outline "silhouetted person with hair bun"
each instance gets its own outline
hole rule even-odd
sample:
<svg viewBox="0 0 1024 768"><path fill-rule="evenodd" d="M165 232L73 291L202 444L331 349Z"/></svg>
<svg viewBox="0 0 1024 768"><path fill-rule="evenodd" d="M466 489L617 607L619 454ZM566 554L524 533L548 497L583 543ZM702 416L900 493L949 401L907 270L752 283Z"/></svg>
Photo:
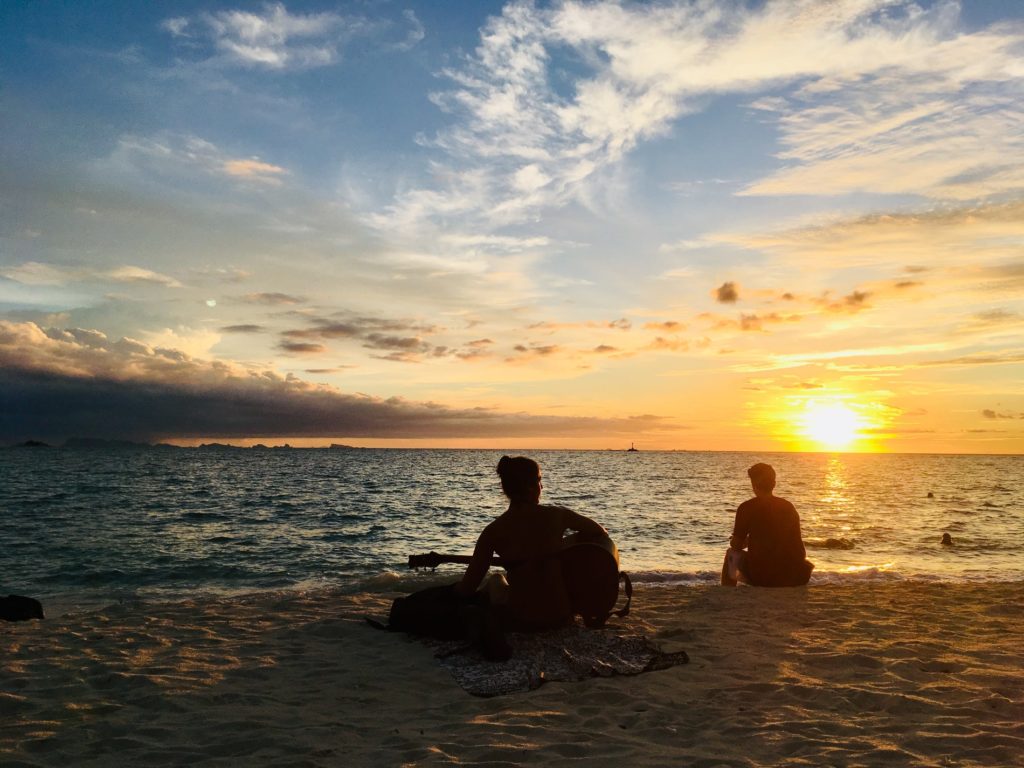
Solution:
<svg viewBox="0 0 1024 768"><path fill-rule="evenodd" d="M807 558L801 534L799 515L790 502L773 494L776 482L775 470L769 464L759 463L747 469L755 497L741 504L737 510L733 531L723 567L721 581L724 586L735 586L739 580L755 586L778 587L799 586L807 584L814 566Z"/></svg>
<svg viewBox="0 0 1024 768"><path fill-rule="evenodd" d="M503 627L510 629L545 629L560 626L573 617L558 558L549 557L562 548L565 531L578 532L580 540L597 539L607 536L606 530L593 520L560 506L539 504L542 487L540 466L530 458L503 456L496 467L502 487L509 500L509 509L484 528L477 541L471 560L456 590L463 596L474 595L480 588L494 555L518 565L507 569L508 579L499 574L492 575L483 588L491 605L502 606Z"/></svg>

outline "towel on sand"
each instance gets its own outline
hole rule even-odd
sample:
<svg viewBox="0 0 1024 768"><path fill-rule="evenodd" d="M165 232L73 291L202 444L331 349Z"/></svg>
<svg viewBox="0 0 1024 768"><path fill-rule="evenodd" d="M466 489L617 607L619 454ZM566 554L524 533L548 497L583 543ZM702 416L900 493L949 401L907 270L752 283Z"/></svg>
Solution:
<svg viewBox="0 0 1024 768"><path fill-rule="evenodd" d="M423 640L432 648L443 667L447 668L461 687L472 695L488 697L535 689L546 682L571 682L590 678L637 674L664 669L689 662L685 651L664 653L644 635L622 628L589 629L578 623L565 628L541 633L509 633L506 637L513 650L512 658L503 662L488 661L473 647L457 641Z"/></svg>

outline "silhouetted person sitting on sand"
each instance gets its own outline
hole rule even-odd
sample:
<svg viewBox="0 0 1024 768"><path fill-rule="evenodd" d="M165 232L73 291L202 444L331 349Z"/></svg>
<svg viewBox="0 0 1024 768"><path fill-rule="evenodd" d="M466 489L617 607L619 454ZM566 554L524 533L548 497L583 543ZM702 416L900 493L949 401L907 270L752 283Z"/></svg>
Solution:
<svg viewBox="0 0 1024 768"><path fill-rule="evenodd" d="M748 472L755 497L741 504L737 510L733 531L723 567L721 581L723 585L735 586L739 580L755 586L778 587L801 586L807 583L814 566L807 558L801 534L799 516L790 501L772 494L777 478L774 470L769 464L759 463L749 468Z"/></svg>
<svg viewBox="0 0 1024 768"><path fill-rule="evenodd" d="M478 538L472 558L456 591L466 598L475 594L488 571L493 555L519 564L507 569L508 579L499 574L492 575L480 591L486 593L490 606L498 608L502 628L511 629L540 630L559 626L570 620L573 614L562 576L560 562L555 558L547 557L562 548L566 530L578 532L581 540L596 539L607 536L606 530L599 524L564 507L539 504L542 486L539 465L530 458L502 456L497 467L503 490L510 502L507 511L486 526Z"/></svg>

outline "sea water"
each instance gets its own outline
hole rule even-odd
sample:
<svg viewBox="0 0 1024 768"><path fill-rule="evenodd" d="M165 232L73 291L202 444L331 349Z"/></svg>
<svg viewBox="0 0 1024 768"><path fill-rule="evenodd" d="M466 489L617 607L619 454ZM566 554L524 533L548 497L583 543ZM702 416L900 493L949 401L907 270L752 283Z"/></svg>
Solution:
<svg viewBox="0 0 1024 768"><path fill-rule="evenodd" d="M67 607L134 599L177 599L197 595L324 587L348 590L410 589L425 578L406 569L408 555L432 551L468 555L480 530L507 507L494 468L502 452L486 450L256 449L99 449L14 448L0 451L0 594L22 593ZM1024 581L1024 485L1024 456L891 455L693 452L539 451L530 453L542 466L545 502L567 506L604 524L620 548L621 565L638 584L717 582L737 505L751 495L745 469L759 460L773 464L778 472L777 494L790 499L799 511L809 557L817 565L811 583L867 580ZM442 577L457 578L459 566L439 568ZM939 544L944 531L952 534L953 547Z"/></svg>

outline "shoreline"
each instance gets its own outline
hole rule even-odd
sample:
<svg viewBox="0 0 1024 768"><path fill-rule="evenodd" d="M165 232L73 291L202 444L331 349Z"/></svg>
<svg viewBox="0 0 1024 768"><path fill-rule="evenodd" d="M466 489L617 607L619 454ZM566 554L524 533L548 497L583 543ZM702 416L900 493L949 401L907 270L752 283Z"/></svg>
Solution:
<svg viewBox="0 0 1024 768"><path fill-rule="evenodd" d="M27 766L161 764L431 765L458 762L498 766L574 760L574 764L686 765L1014 765L1024 753L1024 670L1020 662L1024 583L863 583L777 590L666 585L637 590L633 614L621 627L644 632L667 651L686 650L691 664L632 677L597 678L577 683L550 683L532 692L479 700L460 689L424 644L403 635L376 632L363 623L364 615L385 616L393 594L323 591L153 603L127 603L38 623L0 624L0 757L4 763Z"/></svg>

